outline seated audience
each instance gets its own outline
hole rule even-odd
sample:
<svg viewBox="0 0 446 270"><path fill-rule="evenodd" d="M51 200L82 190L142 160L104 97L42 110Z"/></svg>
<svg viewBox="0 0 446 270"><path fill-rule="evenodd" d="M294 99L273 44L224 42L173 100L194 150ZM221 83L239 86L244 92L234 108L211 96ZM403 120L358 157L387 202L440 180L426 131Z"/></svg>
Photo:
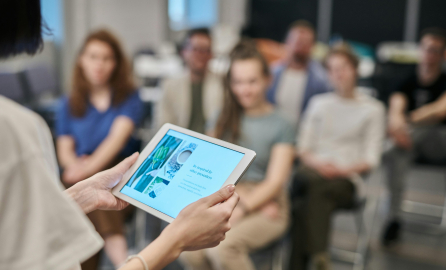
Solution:
<svg viewBox="0 0 446 270"><path fill-rule="evenodd" d="M287 52L287 56L284 62L274 67L272 84L267 95L269 100L292 121L292 123L297 125L301 115L305 110L311 98L317 94L329 92L331 89L329 85L325 70L320 63L310 58L315 40L315 32L314 28L309 22L300 20L293 23L288 30L285 47Z"/></svg>
<svg viewBox="0 0 446 270"><path fill-rule="evenodd" d="M295 175L295 181L304 182L305 192L301 206L297 209L293 218L292 235L292 249L290 269L306 269L306 264L310 261L314 269L330 269L329 257L327 251L330 232L330 223L331 215L336 209L354 207L355 196L361 193L360 175L365 174L378 165L380 161L385 122L385 110L383 105L373 98L360 93L356 90L358 60L345 44L333 49L327 56L326 63L330 80L336 92L318 95L311 100L301 125L298 149L301 163Z"/></svg>
<svg viewBox="0 0 446 270"><path fill-rule="evenodd" d="M69 97L63 99L57 118L57 152L60 165L63 170L62 179L66 186L70 186L116 164L125 157L140 149L136 139L132 135L135 129L140 123L142 112L142 103L132 81L132 77L127 60L117 38L105 30L99 30L90 34L85 41L76 60L71 92ZM124 217L122 212L96 211L88 215L98 232L105 240L105 251L115 266L121 265L127 257L127 246L124 234ZM97 269L98 255L83 264L83 269Z"/></svg>
<svg viewBox="0 0 446 270"><path fill-rule="evenodd" d="M446 140L444 124L446 123L446 74L441 70L444 60L446 44L446 34L444 29L432 28L422 32L420 44L420 60L415 72L409 76L391 96L389 102L389 113L388 130L394 146L386 156L389 160L387 171L388 184L391 195L389 219L383 235L383 245L390 245L398 240L401 222L398 216L400 209L408 170L412 159L416 158L428 163L445 164L446 160Z"/></svg>
<svg viewBox="0 0 446 270"><path fill-rule="evenodd" d="M183 44L182 53L187 69L184 74L175 78L167 79L163 84L164 95L159 106L158 124L162 125L166 123L170 123L202 133L205 132L206 121L215 116L221 108L223 97L223 88L220 77L208 70L208 63L212 56L212 40L208 29L194 29L188 33Z"/></svg>
<svg viewBox="0 0 446 270"><path fill-rule="evenodd" d="M289 220L289 205L287 193L284 189L289 177L294 155L294 144L295 136L293 126L282 117L267 100L265 96L270 80L269 68L265 60L252 44L243 41L231 52L231 64L226 81L225 98L222 111L211 133L217 137L256 151L257 157L240 182L237 186L237 191L240 195L241 199L230 220L232 227L231 231L227 233L224 241L216 248L200 251L184 253L181 258L189 269L207 269L246 270L255 269L253 264L249 257L249 253L264 247L280 238L287 231Z"/></svg>

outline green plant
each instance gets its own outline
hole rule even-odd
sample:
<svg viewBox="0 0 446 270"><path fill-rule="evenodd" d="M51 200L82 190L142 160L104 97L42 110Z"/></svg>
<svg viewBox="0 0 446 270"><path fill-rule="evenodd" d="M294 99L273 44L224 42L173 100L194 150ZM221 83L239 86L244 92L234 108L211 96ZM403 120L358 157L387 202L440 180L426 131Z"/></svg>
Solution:
<svg viewBox="0 0 446 270"><path fill-rule="evenodd" d="M169 152L170 148L166 146L160 146L155 153L151 164L152 169L156 169L159 167L155 167L158 163L158 165L162 164L162 160L163 162L167 156Z"/></svg>

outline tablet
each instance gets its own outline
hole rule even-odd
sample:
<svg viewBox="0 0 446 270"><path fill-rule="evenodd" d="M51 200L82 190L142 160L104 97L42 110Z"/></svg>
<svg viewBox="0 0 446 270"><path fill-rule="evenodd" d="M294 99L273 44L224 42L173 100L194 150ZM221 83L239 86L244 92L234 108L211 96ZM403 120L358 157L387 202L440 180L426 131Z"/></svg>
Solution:
<svg viewBox="0 0 446 270"><path fill-rule="evenodd" d="M125 174L120 182L112 191L114 195L142 209L163 220L170 222L174 220L183 208L192 203L217 191L224 186L230 184L236 184L243 175L254 159L256 155L254 151L177 126L170 124L165 124L143 150L135 164Z"/></svg>

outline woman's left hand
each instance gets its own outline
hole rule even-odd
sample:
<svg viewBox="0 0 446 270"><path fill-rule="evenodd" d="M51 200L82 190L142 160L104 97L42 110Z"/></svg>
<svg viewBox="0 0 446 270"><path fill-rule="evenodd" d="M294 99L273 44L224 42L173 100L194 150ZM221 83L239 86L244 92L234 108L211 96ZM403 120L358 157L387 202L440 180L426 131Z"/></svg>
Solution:
<svg viewBox="0 0 446 270"><path fill-rule="evenodd" d="M73 185L91 176L92 176L93 173L88 172L88 156L82 156L77 159L76 163L73 164L65 169L62 175L62 181L67 184L69 185Z"/></svg>
<svg viewBox="0 0 446 270"><path fill-rule="evenodd" d="M243 209L239 206L237 206L234 210L230 219L229 222L233 225L239 222L245 215L245 213Z"/></svg>
<svg viewBox="0 0 446 270"><path fill-rule="evenodd" d="M267 217L271 219L277 219L280 215L280 209L279 204L275 201L271 201L261 208L261 212Z"/></svg>
<svg viewBox="0 0 446 270"><path fill-rule="evenodd" d="M78 203L78 204L86 214L95 210L123 210L128 204L128 203L114 196L111 192L112 188L118 184L124 175L136 161L139 155L137 152L131 156L125 159L117 165L110 169L100 172L85 180L79 182L70 188L66 190L66 193Z"/></svg>

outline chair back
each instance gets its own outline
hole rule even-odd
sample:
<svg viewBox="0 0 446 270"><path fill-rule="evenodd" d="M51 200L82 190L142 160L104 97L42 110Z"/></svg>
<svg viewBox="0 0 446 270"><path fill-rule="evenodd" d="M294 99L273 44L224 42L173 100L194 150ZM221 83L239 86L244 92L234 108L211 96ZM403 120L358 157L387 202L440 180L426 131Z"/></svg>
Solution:
<svg viewBox="0 0 446 270"><path fill-rule="evenodd" d="M25 97L24 91L18 75L14 73L0 73L0 95L4 96L15 101L20 102L24 101Z"/></svg>
<svg viewBox="0 0 446 270"><path fill-rule="evenodd" d="M44 65L34 67L30 68L24 71L24 77L27 85L29 89L31 95L35 98L39 98L42 94L49 93L53 94L53 95L57 94L57 83L54 74L52 74L49 68Z"/></svg>

